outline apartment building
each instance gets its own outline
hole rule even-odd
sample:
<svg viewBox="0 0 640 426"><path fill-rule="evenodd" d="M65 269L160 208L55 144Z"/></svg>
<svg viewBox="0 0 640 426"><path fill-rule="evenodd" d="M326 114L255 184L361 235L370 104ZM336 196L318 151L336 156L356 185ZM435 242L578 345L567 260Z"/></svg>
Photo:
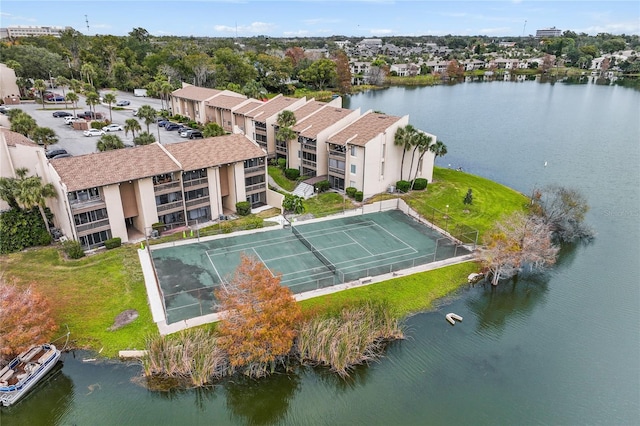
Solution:
<svg viewBox="0 0 640 426"><path fill-rule="evenodd" d="M235 211L235 203L246 200L257 206L267 202L265 154L259 146L239 133L220 137L196 140L163 146L157 143L145 146L50 160L48 174L56 189L57 198L50 201L56 224L68 238L77 239L84 247L95 247L103 244L106 239L119 236L125 243L136 237L150 234L153 225L160 222L169 227L201 223Z"/></svg>
<svg viewBox="0 0 640 426"><path fill-rule="evenodd" d="M409 116L398 117L367 111L367 112L337 132L329 136L326 141L328 148L328 179L332 188L342 190L348 187L354 187L362 191L365 198L387 190L389 186L395 185L401 176L401 164L404 168L402 175L406 180L408 176L425 178L431 181L434 158L433 153L427 152L421 162L414 164L413 170L409 170L411 165L409 160L402 164L403 148L394 144L395 134L398 128L406 126L409 120Z"/></svg>
<svg viewBox="0 0 640 426"><path fill-rule="evenodd" d="M207 102L218 96L224 96L226 99L231 98L236 98L240 102L245 101L248 97L235 92L227 90L221 90L205 88L186 84L183 84L183 87L172 92L171 97L172 113L189 117L201 125L211 121L207 115L209 110Z"/></svg>
<svg viewBox="0 0 640 426"><path fill-rule="evenodd" d="M56 37L60 37L62 32L68 30L73 30L73 28L68 26L64 27L60 26L8 26L10 27L0 28L0 39L8 38L13 39L20 37L50 36Z"/></svg>

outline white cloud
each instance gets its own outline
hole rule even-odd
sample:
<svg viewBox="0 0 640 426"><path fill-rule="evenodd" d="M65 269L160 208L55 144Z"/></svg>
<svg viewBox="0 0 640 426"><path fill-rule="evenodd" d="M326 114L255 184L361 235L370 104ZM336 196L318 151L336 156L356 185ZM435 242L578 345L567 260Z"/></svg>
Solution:
<svg viewBox="0 0 640 426"><path fill-rule="evenodd" d="M369 32L370 34L375 35L383 35L394 34L395 32L394 30L390 29L370 29Z"/></svg>

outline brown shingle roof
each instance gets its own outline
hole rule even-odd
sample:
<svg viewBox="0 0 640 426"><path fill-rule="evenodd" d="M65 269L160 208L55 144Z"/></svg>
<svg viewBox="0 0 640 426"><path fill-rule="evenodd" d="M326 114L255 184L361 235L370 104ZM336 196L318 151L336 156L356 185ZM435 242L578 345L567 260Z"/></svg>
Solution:
<svg viewBox="0 0 640 426"><path fill-rule="evenodd" d="M318 101L309 101L299 108L293 111L296 119L296 121L300 121L306 117L327 105L326 103Z"/></svg>
<svg viewBox="0 0 640 426"><path fill-rule="evenodd" d="M362 116L335 134L330 136L326 142L345 146L348 142L351 145L363 146L375 137L383 132L388 128L401 119L401 117L392 116L376 113L370 113Z"/></svg>
<svg viewBox="0 0 640 426"><path fill-rule="evenodd" d="M176 90L171 93L172 96L191 100L198 101L203 101L222 92L222 91L215 89L206 88L195 86L187 86Z"/></svg>
<svg viewBox="0 0 640 426"><path fill-rule="evenodd" d="M300 136L312 138L317 137L318 133L342 119L355 111L352 110L339 108L328 105L315 113L298 122L293 128L294 131L299 132Z"/></svg>
<svg viewBox="0 0 640 426"><path fill-rule="evenodd" d="M176 159L182 165L183 170L187 171L219 165L228 164L259 157L264 157L266 154L260 147L245 136L240 134L231 134L223 136L165 145L165 147Z"/></svg>
<svg viewBox="0 0 640 426"><path fill-rule="evenodd" d="M217 108L230 109L246 101L248 99L245 97L238 97L226 95L219 95L208 101L206 101L206 105Z"/></svg>
<svg viewBox="0 0 640 426"><path fill-rule="evenodd" d="M247 104L240 107L238 109L234 111L235 114L239 114L243 115L262 105L264 103L262 102L251 98Z"/></svg>
<svg viewBox="0 0 640 426"><path fill-rule="evenodd" d="M8 146L24 145L29 146L38 146L37 144L21 134L10 130L4 127L0 127L0 131L1 131L5 139Z"/></svg>
<svg viewBox="0 0 640 426"><path fill-rule="evenodd" d="M267 118L272 116L284 110L289 108L293 104L301 99L281 96L278 96L262 104L262 105L246 114L244 114L248 117L253 118L258 121L264 122Z"/></svg>
<svg viewBox="0 0 640 426"><path fill-rule="evenodd" d="M157 143L131 148L120 149L74 157L70 157L50 160L51 164L57 172L62 182L66 184L69 191L74 191L88 188L97 187L154 176L159 174L168 173L180 170L179 165L175 163Z"/></svg>

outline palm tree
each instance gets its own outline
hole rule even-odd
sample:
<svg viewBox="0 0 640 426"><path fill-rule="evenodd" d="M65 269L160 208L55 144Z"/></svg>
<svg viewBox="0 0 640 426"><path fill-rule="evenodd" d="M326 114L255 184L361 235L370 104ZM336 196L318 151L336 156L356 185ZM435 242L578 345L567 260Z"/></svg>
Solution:
<svg viewBox="0 0 640 426"><path fill-rule="evenodd" d="M435 162L435 158L445 156L447 153L447 148L445 144L441 141L439 139L436 143L431 145L429 149L433 152L435 156L434 160Z"/></svg>
<svg viewBox="0 0 640 426"><path fill-rule="evenodd" d="M58 138L54 130L50 128L46 127L37 127L32 133L31 138L33 141L41 145L46 149L48 145L54 144L58 142Z"/></svg>
<svg viewBox="0 0 640 426"><path fill-rule="evenodd" d="M110 150L121 149L125 147L123 141L116 135L108 134L101 137L98 141L96 145L98 151L102 152Z"/></svg>
<svg viewBox="0 0 640 426"><path fill-rule="evenodd" d="M74 116L76 116L77 102L78 104L79 98L79 97L75 91L70 91L66 96L66 100L71 102L72 104L73 112Z"/></svg>
<svg viewBox="0 0 640 426"><path fill-rule="evenodd" d="M95 86L94 85L93 81L97 74L92 64L88 63L86 63L82 65L81 70L81 76L86 79L87 83L91 85L91 86Z"/></svg>
<svg viewBox="0 0 640 426"><path fill-rule="evenodd" d="M34 83L34 87L39 93L41 98L42 106L43 110L45 105L44 96L46 89L46 85L43 79L36 79Z"/></svg>
<svg viewBox="0 0 640 426"><path fill-rule="evenodd" d="M134 118L130 118L125 121L124 129L125 133L125 136L127 136L129 131L133 132L132 133L133 138L135 139L135 133L136 131L140 131L141 129L140 123Z"/></svg>
<svg viewBox="0 0 640 426"><path fill-rule="evenodd" d="M2 177L0 180L0 199L4 200L8 204L11 209L19 209L19 205L16 200L17 188L17 180L14 178L6 178Z"/></svg>
<svg viewBox="0 0 640 426"><path fill-rule="evenodd" d="M28 138L37 127L36 121L27 113L22 112L17 114L10 118L11 123L10 130L22 134Z"/></svg>
<svg viewBox="0 0 640 426"><path fill-rule="evenodd" d="M56 198L57 194L52 183L43 184L40 176L36 176L26 177L27 169L16 169L16 175L18 175L18 192L16 195L16 200L24 209L29 210L37 206L39 210L47 231L50 232L50 227L44 209L47 198Z"/></svg>
<svg viewBox="0 0 640 426"><path fill-rule="evenodd" d="M133 141L135 145L147 145L155 142L155 138L154 135L147 132L143 132L138 135L140 136L135 137Z"/></svg>
<svg viewBox="0 0 640 426"><path fill-rule="evenodd" d="M297 134L292 128L297 122L295 115L291 110L285 110L277 115L277 121L278 129L276 133L276 141L280 142L284 142L288 144L288 142L296 138Z"/></svg>
<svg viewBox="0 0 640 426"><path fill-rule="evenodd" d="M95 117L95 108L92 108L96 105L99 104L100 100L99 94L93 91L86 94L86 96L85 101L87 105L94 114Z"/></svg>
<svg viewBox="0 0 640 426"><path fill-rule="evenodd" d="M112 121L112 104L116 102L116 98L115 94L112 93L108 93L104 95L103 100L104 102L108 104L109 108L110 120L111 123Z"/></svg>
<svg viewBox="0 0 640 426"><path fill-rule="evenodd" d="M412 181L411 188L412 190L419 170L419 166L421 163L427 151L429 151L432 145L433 138L425 133L419 132L416 138L416 146L419 153L418 159L415 172L414 177ZM413 157L412 162L413 164Z"/></svg>
<svg viewBox="0 0 640 426"><path fill-rule="evenodd" d="M163 81L160 86L160 93L165 102L165 109L169 109L169 96L172 91L173 87L171 85L168 81Z"/></svg>
<svg viewBox="0 0 640 426"><path fill-rule="evenodd" d="M75 79L71 79L69 85L70 89L73 91L77 93L81 92L83 86L81 81Z"/></svg>
<svg viewBox="0 0 640 426"><path fill-rule="evenodd" d="M139 118L143 119L147 127L147 133L149 133L149 128L150 124L156 122L157 111L149 105L144 105L138 109L138 114L137 114Z"/></svg>
<svg viewBox="0 0 640 426"><path fill-rule="evenodd" d="M225 130L220 126L216 123L212 122L208 122L205 126L202 131L203 135L205 138L212 137L221 136L226 134Z"/></svg>
<svg viewBox="0 0 640 426"><path fill-rule="evenodd" d="M395 134L394 139L394 145L402 147L403 151L402 155L401 166L400 180L403 180L403 174L405 155L412 145L417 131L412 125L409 124L404 127L398 128Z"/></svg>
<svg viewBox="0 0 640 426"><path fill-rule="evenodd" d="M56 80L58 84L61 88L63 92L63 97L66 101L66 91L65 87L67 87L70 83L70 82L66 77L62 76L57 76ZM65 101L65 109L68 109L68 105Z"/></svg>

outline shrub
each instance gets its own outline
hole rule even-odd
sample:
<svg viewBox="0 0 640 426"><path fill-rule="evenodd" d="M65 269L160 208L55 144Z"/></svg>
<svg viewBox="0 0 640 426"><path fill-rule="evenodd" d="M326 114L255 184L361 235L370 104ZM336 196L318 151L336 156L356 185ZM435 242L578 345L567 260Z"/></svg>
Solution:
<svg viewBox="0 0 640 426"><path fill-rule="evenodd" d="M72 259L78 259L84 257L85 253L82 247L78 241L72 240L68 240L63 243L63 249L67 256Z"/></svg>
<svg viewBox="0 0 640 426"><path fill-rule="evenodd" d="M121 238L119 237L115 237L105 241L105 245L106 249L111 249L116 248L121 246Z"/></svg>
<svg viewBox="0 0 640 426"><path fill-rule="evenodd" d="M409 191L411 185L410 182L409 182L405 180L401 180L396 182L396 186L397 190L403 193L405 193Z"/></svg>
<svg viewBox="0 0 640 426"><path fill-rule="evenodd" d="M426 189L428 183L427 179L423 178L416 178L413 183L413 189L416 190L422 190Z"/></svg>
<svg viewBox="0 0 640 426"><path fill-rule="evenodd" d="M19 251L27 247L50 244L51 240L51 236L47 231L41 217L38 208L27 211L14 209L0 213L0 253L4 254Z"/></svg>
<svg viewBox="0 0 640 426"><path fill-rule="evenodd" d="M250 214L251 212L251 204L247 201L244 201L236 203L236 211L238 215L242 216L246 216Z"/></svg>
<svg viewBox="0 0 640 426"><path fill-rule="evenodd" d="M277 161L277 165L281 170L285 170L286 166L286 159L284 158L279 158Z"/></svg>
<svg viewBox="0 0 640 426"><path fill-rule="evenodd" d="M159 222L152 224L152 228L155 232L156 230L159 236L163 230L164 232L165 227L164 223L160 222Z"/></svg>
<svg viewBox="0 0 640 426"><path fill-rule="evenodd" d="M196 121L190 120L185 124L191 128L196 129L200 129L200 127Z"/></svg>
<svg viewBox="0 0 640 426"><path fill-rule="evenodd" d="M231 233L233 230L233 224L225 221L226 222L221 222L219 226L222 233Z"/></svg>
<svg viewBox="0 0 640 426"><path fill-rule="evenodd" d="M245 228L248 229L255 229L262 228L263 226L263 219L257 216L247 218L245 224Z"/></svg>
<svg viewBox="0 0 640 426"><path fill-rule="evenodd" d="M473 189L469 188L463 200L463 202L466 206L467 204L469 205L473 203L473 197L472 190Z"/></svg>
<svg viewBox="0 0 640 426"><path fill-rule="evenodd" d="M285 176L286 178L290 180L294 180L298 179L300 175L300 171L297 169L292 168L288 168L284 170Z"/></svg>
<svg viewBox="0 0 640 426"><path fill-rule="evenodd" d="M90 127L93 128L97 129L101 129L107 125L108 123L105 121L91 121L90 123Z"/></svg>
<svg viewBox="0 0 640 426"><path fill-rule="evenodd" d="M354 187L347 187L345 190L346 193L350 198L354 198L357 191L358 190Z"/></svg>
<svg viewBox="0 0 640 426"><path fill-rule="evenodd" d="M363 201L363 192L361 191L357 191L355 194L355 201L359 202Z"/></svg>
<svg viewBox="0 0 640 426"><path fill-rule="evenodd" d="M316 190L320 193L327 191L330 187L330 184L328 180L324 180L316 183L315 186Z"/></svg>

